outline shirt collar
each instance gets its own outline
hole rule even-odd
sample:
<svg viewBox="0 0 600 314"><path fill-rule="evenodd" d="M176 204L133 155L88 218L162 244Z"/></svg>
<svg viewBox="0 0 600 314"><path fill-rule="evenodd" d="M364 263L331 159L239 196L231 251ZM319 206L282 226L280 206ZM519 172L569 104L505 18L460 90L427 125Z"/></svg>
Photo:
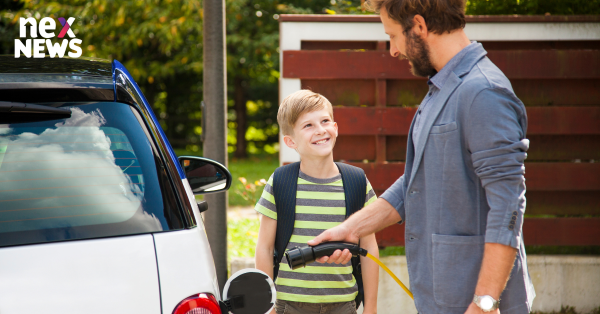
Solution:
<svg viewBox="0 0 600 314"><path fill-rule="evenodd" d="M457 67L461 62L464 57L472 51L477 49L482 45L476 41L472 41L469 45L464 48L451 59L438 73L433 76L429 77L428 84L432 84L439 89L441 89L449 76Z"/></svg>

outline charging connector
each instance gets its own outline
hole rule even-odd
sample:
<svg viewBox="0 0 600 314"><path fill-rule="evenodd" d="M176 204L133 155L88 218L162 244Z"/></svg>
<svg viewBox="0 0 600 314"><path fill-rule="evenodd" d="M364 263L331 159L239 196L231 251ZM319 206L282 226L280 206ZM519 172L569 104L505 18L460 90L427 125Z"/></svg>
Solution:
<svg viewBox="0 0 600 314"><path fill-rule="evenodd" d="M382 262L367 251L356 244L341 242L326 242L313 247L308 246L304 247L295 247L284 253L288 263L288 265L292 270L303 267L321 257L331 255L337 250L343 250L348 249L353 256L357 256L359 255L368 257L374 261L386 271L401 287L413 300L414 298L412 292L394 275L389 268L385 266Z"/></svg>

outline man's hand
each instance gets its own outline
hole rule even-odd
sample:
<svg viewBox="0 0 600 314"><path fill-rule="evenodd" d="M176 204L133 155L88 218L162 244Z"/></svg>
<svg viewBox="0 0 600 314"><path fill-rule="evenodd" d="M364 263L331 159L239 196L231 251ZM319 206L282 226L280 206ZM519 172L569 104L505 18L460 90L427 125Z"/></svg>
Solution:
<svg viewBox="0 0 600 314"><path fill-rule="evenodd" d="M351 232L351 231L347 226L347 221L333 228L327 230L322 233L318 236L312 240L308 241L307 245L315 246L324 242L341 241L351 243L359 243L359 237ZM352 256L348 249L343 250L345 251L337 250L329 257L325 256L315 260L320 263L328 263L345 264L349 262Z"/></svg>
<svg viewBox="0 0 600 314"><path fill-rule="evenodd" d="M379 198L374 202L354 214L341 224L324 232L312 240L308 241L308 245L315 246L323 242L340 241L352 243L358 243L359 239L363 236L374 233L401 220L400 215L392 205L383 198ZM329 257L322 257L316 260L318 263L329 263L344 264L349 262L352 256L348 250L341 251L337 250Z"/></svg>
<svg viewBox="0 0 600 314"><path fill-rule="evenodd" d="M495 310L490 312L483 312L475 303L471 302L465 313L466 314L500 314L500 310L498 309Z"/></svg>

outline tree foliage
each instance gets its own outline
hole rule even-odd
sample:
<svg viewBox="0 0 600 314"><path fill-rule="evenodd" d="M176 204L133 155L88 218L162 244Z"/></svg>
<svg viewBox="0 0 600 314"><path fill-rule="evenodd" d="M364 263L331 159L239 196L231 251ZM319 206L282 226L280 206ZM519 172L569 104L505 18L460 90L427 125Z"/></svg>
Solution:
<svg viewBox="0 0 600 314"><path fill-rule="evenodd" d="M117 1L95 0L90 1L76 0L66 0L48 1L34 0L21 2L22 7L15 11L10 8L2 12L2 22L15 33L2 33L4 53L11 53L20 17L35 17L38 21L42 17L75 17L74 33L82 40L83 57L95 57L119 60L126 66L149 100L169 138L174 145L199 142L199 105L202 93L202 2L198 0L139 0Z"/></svg>
<svg viewBox="0 0 600 314"><path fill-rule="evenodd" d="M573 15L596 14L600 14L600 0L467 0L466 9L467 14L476 15L505 15L510 14L533 15L543 15L547 14L556 15Z"/></svg>
<svg viewBox="0 0 600 314"><path fill-rule="evenodd" d="M119 60L128 68L150 102L173 146L194 151L200 151L201 120L200 103L202 96L202 21L203 13L201 0L125 0L121 1L99 0L0 0L0 53L13 54L14 39L18 37L18 17L76 17L74 31L82 41L83 56ZM278 98L279 56L279 15L292 13L299 14L369 14L362 9L360 0L226 0L227 63L229 110L229 150L244 158L245 152L276 152L279 133L276 118ZM600 0L467 0L467 14L600 14Z"/></svg>

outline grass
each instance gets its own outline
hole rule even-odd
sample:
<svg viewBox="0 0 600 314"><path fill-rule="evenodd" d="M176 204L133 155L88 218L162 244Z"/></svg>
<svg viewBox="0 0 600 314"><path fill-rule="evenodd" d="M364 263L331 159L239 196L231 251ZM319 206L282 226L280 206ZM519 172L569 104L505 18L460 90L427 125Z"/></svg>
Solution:
<svg viewBox="0 0 600 314"><path fill-rule="evenodd" d="M228 258L247 257L255 257L255 249L258 237L259 225L259 220L255 218L243 218L239 219L230 219L227 224Z"/></svg>
<svg viewBox="0 0 600 314"><path fill-rule="evenodd" d="M229 169L233 177L233 181L229 196L229 206L253 206L262 193L263 188L259 186L253 191L250 189L245 189L244 185L239 180L240 176L246 178L248 184L252 184L261 179L268 180L270 176L279 165L278 155L265 155L261 156L253 156L244 160L231 159L229 163ZM244 192L248 193L247 194L246 198L239 194Z"/></svg>
<svg viewBox="0 0 600 314"><path fill-rule="evenodd" d="M405 255L405 247L403 246L393 246L391 247L385 247L384 249L380 249L379 252L380 257L391 256L401 256Z"/></svg>

